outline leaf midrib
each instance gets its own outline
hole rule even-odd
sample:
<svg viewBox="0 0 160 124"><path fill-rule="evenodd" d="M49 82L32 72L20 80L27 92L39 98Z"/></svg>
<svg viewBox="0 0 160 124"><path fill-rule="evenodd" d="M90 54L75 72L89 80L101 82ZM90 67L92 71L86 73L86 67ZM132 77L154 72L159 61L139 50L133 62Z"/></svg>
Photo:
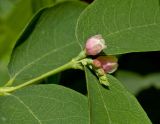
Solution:
<svg viewBox="0 0 160 124"><path fill-rule="evenodd" d="M98 82L95 82L98 88L102 101L107 114L109 120L109 124L112 124L111 121L109 113L106 105L103 99L104 99L103 95L98 84L96 83ZM89 114L90 112L89 117L89 124L93 124L91 122L91 110L90 103L91 105L90 97L89 93L90 95L89 90L88 84L87 84L88 94L88 98L90 111ZM88 76L87 71L85 67L85 71L86 77L89 77ZM86 78L87 83L89 82L88 79L88 78ZM91 72L90 71L90 73L91 73Z"/></svg>
<svg viewBox="0 0 160 124"><path fill-rule="evenodd" d="M96 84L98 88L101 98L102 101L107 114L108 118L109 124L113 124L111 123L111 119L109 113L109 112L105 103L104 98L98 83L96 81Z"/></svg>

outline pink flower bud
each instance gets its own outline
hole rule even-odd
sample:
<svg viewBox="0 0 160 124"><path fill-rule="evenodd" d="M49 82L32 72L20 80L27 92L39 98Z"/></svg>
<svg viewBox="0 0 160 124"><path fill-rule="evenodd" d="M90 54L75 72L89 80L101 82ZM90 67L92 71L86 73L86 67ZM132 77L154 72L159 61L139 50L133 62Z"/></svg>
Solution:
<svg viewBox="0 0 160 124"><path fill-rule="evenodd" d="M90 37L87 41L85 49L86 49L86 54L89 55L96 55L100 53L105 47L106 49L105 41L102 37L101 35L97 35Z"/></svg>
<svg viewBox="0 0 160 124"><path fill-rule="evenodd" d="M102 67L106 73L112 73L116 71L118 67L118 62L117 64L118 60L116 57L112 56L101 56L95 59L97 60L101 63Z"/></svg>
<svg viewBox="0 0 160 124"><path fill-rule="evenodd" d="M101 62L99 60L95 59L94 61L93 59L93 65L95 68L99 68L102 67Z"/></svg>

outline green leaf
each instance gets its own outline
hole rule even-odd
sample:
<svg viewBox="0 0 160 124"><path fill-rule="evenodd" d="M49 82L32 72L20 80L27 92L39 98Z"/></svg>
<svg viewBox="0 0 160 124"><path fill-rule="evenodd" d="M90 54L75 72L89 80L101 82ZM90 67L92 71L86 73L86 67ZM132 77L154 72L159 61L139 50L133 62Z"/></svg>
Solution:
<svg viewBox="0 0 160 124"><path fill-rule="evenodd" d="M34 86L23 89L14 93L10 95L1 97L0 100L0 123L3 124L88 124L88 109L87 98L84 96L74 91L64 87L57 85L37 85L39 86Z"/></svg>
<svg viewBox="0 0 160 124"><path fill-rule="evenodd" d="M141 124L143 121L143 124L151 124L150 120L149 119L144 111L134 96L129 93L121 84L118 80L113 77L109 75L108 76L110 84L109 88L103 87L99 82L95 76L87 69L86 70L86 75L88 91L89 102L90 112L90 124L127 124L125 123L132 124Z"/></svg>
<svg viewBox="0 0 160 124"><path fill-rule="evenodd" d="M157 87L155 88L160 88L160 73L155 73L144 76L138 74L133 72L127 71L120 71L116 72L116 74L117 79L119 79L124 85L124 87L125 85L127 89L135 95L138 93L142 90L146 89L152 86Z"/></svg>
<svg viewBox="0 0 160 124"><path fill-rule="evenodd" d="M137 74L133 72L125 71L120 71L116 72L116 78L121 81L126 88L132 93L135 95L136 94L141 90L147 87L148 84L145 82L142 76Z"/></svg>
<svg viewBox="0 0 160 124"><path fill-rule="evenodd" d="M102 35L106 41L108 48L104 51L108 54L119 54L131 52L153 51L157 51L160 50L160 17L159 0L95 0L92 4L88 6L80 17L79 19L76 33L78 38L80 42L86 41L87 38L94 35L98 34L102 34Z"/></svg>
<svg viewBox="0 0 160 124"><path fill-rule="evenodd" d="M63 65L69 61L78 54L81 50L79 43L76 41L75 32L75 28L79 15L86 6L87 5L81 2L63 2L51 8L45 10L38 21L35 26L35 28L31 34L26 40L26 41L17 46L14 51L9 65L9 70L11 77L11 78L15 78L15 84L23 83L34 78L42 75L49 71L50 71Z"/></svg>
<svg viewBox="0 0 160 124"><path fill-rule="evenodd" d="M158 88L160 88L160 73L154 73L147 75L145 79L143 79L147 82L148 82L149 87L150 86L154 86Z"/></svg>

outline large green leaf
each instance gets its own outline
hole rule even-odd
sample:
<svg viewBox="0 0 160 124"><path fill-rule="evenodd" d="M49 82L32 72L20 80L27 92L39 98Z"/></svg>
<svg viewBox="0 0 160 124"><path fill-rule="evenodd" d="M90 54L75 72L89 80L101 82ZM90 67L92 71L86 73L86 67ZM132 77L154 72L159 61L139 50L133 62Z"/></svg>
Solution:
<svg viewBox="0 0 160 124"><path fill-rule="evenodd" d="M104 51L108 54L119 54L131 52L154 51L160 50L160 17L159 0L96 0L90 5L89 5L80 17L78 23L77 32L77 37L80 42L84 41L89 37L96 34L102 34L102 35L106 41L108 48Z"/></svg>
<svg viewBox="0 0 160 124"><path fill-rule="evenodd" d="M89 119L87 99L86 97L76 92L61 86L55 85L43 85L38 86L34 86L23 89L12 94L8 96L4 96L0 98L0 124L88 124L88 119Z"/></svg>
<svg viewBox="0 0 160 124"><path fill-rule="evenodd" d="M89 102L90 110L90 124L136 124L142 124L140 123L147 124L151 124L150 120L149 119L144 111L137 101L135 97L128 92L120 83L118 80L111 76L108 76L110 84L109 88L106 88L102 86L94 75L87 69L86 70L86 75L88 91Z"/></svg>
<svg viewBox="0 0 160 124"><path fill-rule="evenodd" d="M85 4L81 2L64 2L62 3L57 5L51 8L45 10L36 24L35 28L29 37L25 41L15 48L9 67L11 78L15 77L15 84L18 83L23 83L34 78L44 74L47 72L52 70L60 66L61 66L69 61L78 54L81 50L79 43L76 41L75 32L75 28L77 21L77 19L82 10L86 7L86 4Z"/></svg>

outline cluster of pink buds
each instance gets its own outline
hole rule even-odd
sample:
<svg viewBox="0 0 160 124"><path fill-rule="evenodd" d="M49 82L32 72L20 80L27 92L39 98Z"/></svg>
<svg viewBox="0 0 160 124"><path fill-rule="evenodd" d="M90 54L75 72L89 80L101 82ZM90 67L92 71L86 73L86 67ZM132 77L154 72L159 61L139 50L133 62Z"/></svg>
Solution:
<svg viewBox="0 0 160 124"><path fill-rule="evenodd" d="M118 59L114 56L100 56L93 61L93 65L96 67L100 67L104 69L103 70L107 73L112 73L116 71L118 67Z"/></svg>
<svg viewBox="0 0 160 124"><path fill-rule="evenodd" d="M112 73L116 71L118 67L118 59L114 56L100 56L102 55L98 56L96 59L92 60L92 58L91 61L87 61L87 62L90 66L89 67L94 70L99 79L100 83L106 86L109 86L109 83L107 78L106 73ZM105 44L105 40L103 39L101 35L96 35L91 37L87 40L85 48L85 53L84 51L85 55L87 55L92 56L97 55L101 52L107 47ZM86 60L90 60L91 59L86 59ZM87 65L86 63L85 65Z"/></svg>
<svg viewBox="0 0 160 124"><path fill-rule="evenodd" d="M98 68L102 68L106 73L112 73L117 69L118 65L118 59L116 57L112 56L100 56L94 60L93 63L94 67ZM108 46L105 45L105 41L102 37L102 35L96 35L91 37L87 40L86 44L85 49L87 55L96 55L100 53L100 52Z"/></svg>

